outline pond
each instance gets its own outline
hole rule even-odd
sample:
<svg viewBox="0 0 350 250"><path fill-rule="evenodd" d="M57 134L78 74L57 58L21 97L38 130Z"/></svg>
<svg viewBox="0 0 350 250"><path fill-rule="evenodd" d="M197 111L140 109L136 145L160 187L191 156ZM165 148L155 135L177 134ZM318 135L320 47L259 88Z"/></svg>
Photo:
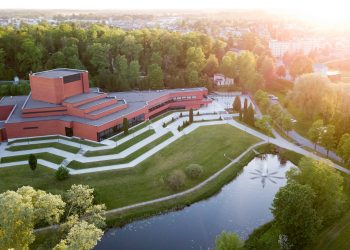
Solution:
<svg viewBox="0 0 350 250"><path fill-rule="evenodd" d="M116 249L202 249L213 249L215 244L215 237L224 230L236 232L242 239L246 239L251 232L256 228L270 221L273 217L270 210L271 205L275 195L281 186L286 185L285 173L294 165L288 161L282 163L277 155L268 154L261 157L254 158L248 165L244 167L240 175L222 188L220 192L208 199L196 203L179 211L172 212L133 222L121 228L115 228L107 230L104 236L95 249L97 250Z"/></svg>

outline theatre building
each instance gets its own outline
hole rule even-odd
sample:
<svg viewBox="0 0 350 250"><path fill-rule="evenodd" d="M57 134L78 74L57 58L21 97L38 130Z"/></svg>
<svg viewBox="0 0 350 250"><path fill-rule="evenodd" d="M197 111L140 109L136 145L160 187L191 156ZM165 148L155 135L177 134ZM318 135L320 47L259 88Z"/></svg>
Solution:
<svg viewBox="0 0 350 250"><path fill-rule="evenodd" d="M97 88L89 88L88 72L84 70L66 69L54 69L46 71L34 73L29 76L30 80L31 93L27 96L19 96L3 97L0 101L0 141L16 138L52 135L58 135L73 136L96 141L104 140L121 131L124 117L128 119L130 127L172 109L196 109L211 102L207 97L208 92L206 88L167 89L163 90L118 92L106 93L101 91Z"/></svg>

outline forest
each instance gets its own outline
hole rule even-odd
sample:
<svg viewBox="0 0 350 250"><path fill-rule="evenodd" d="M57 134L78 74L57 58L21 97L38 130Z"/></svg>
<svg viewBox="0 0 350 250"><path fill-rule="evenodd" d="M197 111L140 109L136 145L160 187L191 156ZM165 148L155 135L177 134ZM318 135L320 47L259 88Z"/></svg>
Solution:
<svg viewBox="0 0 350 250"><path fill-rule="evenodd" d="M28 79L29 73L55 68L68 68L87 69L89 72L91 84L109 91L121 91L135 89L150 89L173 88L204 86L210 89L211 85L210 77L215 73L222 73L235 79L236 87L245 90L257 90L264 82L264 77L268 78L273 70L273 61L270 57L266 42L261 40L253 33L249 33L239 38L218 39L199 32L192 32L184 34L160 29L143 29L126 31L121 29L102 25L82 25L74 23L66 23L55 26L44 23L37 25L28 25L22 24L19 29L9 26L0 28L0 80L11 80L15 75L22 79Z"/></svg>

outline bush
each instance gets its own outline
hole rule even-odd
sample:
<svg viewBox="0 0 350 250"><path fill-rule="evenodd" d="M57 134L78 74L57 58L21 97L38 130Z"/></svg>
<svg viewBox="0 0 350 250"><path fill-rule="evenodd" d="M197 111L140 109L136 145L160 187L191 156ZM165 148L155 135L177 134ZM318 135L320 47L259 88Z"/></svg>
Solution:
<svg viewBox="0 0 350 250"><path fill-rule="evenodd" d="M188 177L192 179L194 179L198 178L202 175L203 171L202 166L201 166L198 164L191 164L185 168L185 172Z"/></svg>
<svg viewBox="0 0 350 250"><path fill-rule="evenodd" d="M28 159L28 163L31 170L34 171L36 169L37 165L37 158L34 154L30 154Z"/></svg>
<svg viewBox="0 0 350 250"><path fill-rule="evenodd" d="M166 123L164 122L163 121L162 127L165 128L166 127Z"/></svg>
<svg viewBox="0 0 350 250"><path fill-rule="evenodd" d="M55 173L56 179L60 181L67 179L69 176L69 169L63 166L62 167L61 165Z"/></svg>
<svg viewBox="0 0 350 250"><path fill-rule="evenodd" d="M179 170L174 170L169 176L167 180L169 187L174 190L178 190L184 185L186 177L184 173L183 172Z"/></svg>

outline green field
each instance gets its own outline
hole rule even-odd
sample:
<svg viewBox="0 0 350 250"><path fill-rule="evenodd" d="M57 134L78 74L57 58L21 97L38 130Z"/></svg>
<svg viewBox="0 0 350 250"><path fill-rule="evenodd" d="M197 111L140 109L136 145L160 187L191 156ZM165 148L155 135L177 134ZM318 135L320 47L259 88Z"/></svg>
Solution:
<svg viewBox="0 0 350 250"><path fill-rule="evenodd" d="M135 151L126 157L125 158L115 159L100 161L85 163L84 163L77 161L73 161L68 164L68 168L79 169L98 167L111 165L127 163L135 159L156 146L161 143L173 136L172 132L168 132L168 133L158 138L150 143L139 149Z"/></svg>
<svg viewBox="0 0 350 250"><path fill-rule="evenodd" d="M0 169L0 193L10 189L15 189L24 185L30 185L36 188L47 190L54 193L60 193L69 188L72 184L76 184L80 183L89 185L95 189L98 201L106 204L108 209L114 208L149 200L175 193L167 185L165 181L170 172L176 169L183 169L191 163L196 163L202 165L204 170L203 174L200 179L193 180L187 179L185 184L182 190L188 189L203 181L229 163L229 160L222 154L226 153L229 157L234 158L240 154L250 146L260 140L229 125L212 126L202 127L189 134L179 139L132 169L71 176L69 179L61 182L56 181L53 170L39 166L36 171L32 171L26 166L22 166Z"/></svg>
<svg viewBox="0 0 350 250"><path fill-rule="evenodd" d="M11 145L15 143L27 142L38 141L53 140L57 140L58 143L59 141L60 140L65 140L70 141L81 144L89 146L96 147L104 146L104 145L99 143L86 140L84 140L72 137L72 138L63 137L59 136L44 136L46 137L28 138L19 139L8 142L8 145Z"/></svg>
<svg viewBox="0 0 350 250"><path fill-rule="evenodd" d="M49 143L33 144L14 146L7 147L6 150L11 151L20 151L37 149L48 148L54 148L58 149L72 153L78 153L80 149L79 148L64 144L56 142L52 142L54 143Z"/></svg>
<svg viewBox="0 0 350 250"><path fill-rule="evenodd" d="M45 160L53 163L60 164L64 159L63 157L49 153L39 153L34 155L39 159ZM20 155L18 156L14 156L2 157L1 159L1 163L5 163L23 161L28 161L29 155Z"/></svg>
<svg viewBox="0 0 350 250"><path fill-rule="evenodd" d="M121 152L132 146L137 143L140 142L150 136L156 133L155 132L153 129L152 129L144 132L125 142L111 149L99 150L93 151L89 151L85 153L85 156L99 156L103 155L116 154Z"/></svg>
<svg viewBox="0 0 350 250"><path fill-rule="evenodd" d="M133 133L146 127L150 125L150 122L148 121L146 121L141 123L137 125L136 125L128 130L128 134L126 134L123 132L120 133L115 136L114 136L108 139L115 141L117 141Z"/></svg>

